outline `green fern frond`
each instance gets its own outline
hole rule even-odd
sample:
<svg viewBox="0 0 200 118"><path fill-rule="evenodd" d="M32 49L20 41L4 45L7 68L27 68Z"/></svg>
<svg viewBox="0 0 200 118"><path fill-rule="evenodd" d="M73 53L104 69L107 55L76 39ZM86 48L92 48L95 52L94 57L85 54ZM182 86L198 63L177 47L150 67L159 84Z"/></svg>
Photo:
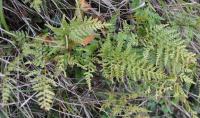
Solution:
<svg viewBox="0 0 200 118"><path fill-rule="evenodd" d="M6 104L9 100L11 91L11 87L9 81L10 80L9 77L5 77L3 78L2 87L2 100L3 104Z"/></svg>
<svg viewBox="0 0 200 118"><path fill-rule="evenodd" d="M89 35L94 35L96 31L108 26L109 24L101 22L101 21L97 19L93 19L92 17L87 18L86 16L84 19L84 20L77 19L75 18L68 24L64 18L63 19L61 23L61 27L60 28L56 28L48 25L48 26L56 35L60 40L68 40L68 43L70 43L70 41L80 44L83 40L83 39Z"/></svg>
<svg viewBox="0 0 200 118"><path fill-rule="evenodd" d="M127 68L128 69L128 73L129 75L133 80L142 79L142 78L150 80L153 79L157 79L157 80L161 79L166 78L166 76L162 70L155 67L153 65L148 63L147 61L143 59L137 58L136 54L134 57L133 55L130 59L129 57L130 61L130 62Z"/></svg>
<svg viewBox="0 0 200 118"><path fill-rule="evenodd" d="M18 31L16 32L12 32L14 40L17 45L22 46L25 42L27 40L27 36L28 36L27 32L22 32Z"/></svg>
<svg viewBox="0 0 200 118"><path fill-rule="evenodd" d="M37 92L36 96L38 100L38 102L41 108L46 110L48 111L51 107L52 101L53 103L53 98L55 95L53 91L52 85L53 86L55 86L56 85L54 81L49 78L42 76L40 77L35 78L32 82L33 82L33 87L31 88L35 89L33 90Z"/></svg>
<svg viewBox="0 0 200 118"><path fill-rule="evenodd" d="M195 84L195 82L189 77L183 73L182 73L179 75L181 80L186 83L191 84Z"/></svg>
<svg viewBox="0 0 200 118"><path fill-rule="evenodd" d="M138 56L135 50L135 53L133 47L132 49L132 44L127 42L127 46L126 43L122 40L118 40L117 42L117 46L115 47L113 43L108 39L103 45L101 49L101 53L100 55L102 59L103 73L106 78L110 78L111 80L114 78L115 78L119 81L123 81L123 78L128 77L131 79L135 80L144 78L147 79L151 80L152 79L161 79L166 77L164 73L163 72L147 62L147 61Z"/></svg>
<svg viewBox="0 0 200 118"><path fill-rule="evenodd" d="M95 34L95 31L98 31L96 30L101 29L109 25L106 23L104 23L98 20L99 19L94 19L91 17L87 18L86 16L83 21L79 20L79 19L72 22L71 21L70 27L69 38L73 40L80 40L80 41L85 37L92 34Z"/></svg>
<svg viewBox="0 0 200 118"><path fill-rule="evenodd" d="M181 70L185 70L188 69L191 64L195 64L196 62L195 54L191 52L190 52L186 49L186 45L183 39L181 39L180 35L177 31L172 28L170 28L163 26L157 26L153 28L150 33L150 38L149 42L150 42L145 49L146 51L144 52L149 52L150 49L152 53L148 55L151 56L155 52L156 57L155 62L156 65L162 68L166 68L172 73L176 74L180 73ZM150 47L155 47L153 48Z"/></svg>

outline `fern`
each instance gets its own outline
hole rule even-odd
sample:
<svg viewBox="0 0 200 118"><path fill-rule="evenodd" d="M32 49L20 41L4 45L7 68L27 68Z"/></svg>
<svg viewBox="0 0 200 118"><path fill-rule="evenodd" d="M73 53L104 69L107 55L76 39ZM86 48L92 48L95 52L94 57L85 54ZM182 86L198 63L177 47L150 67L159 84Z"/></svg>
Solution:
<svg viewBox="0 0 200 118"><path fill-rule="evenodd" d="M45 56L48 57L48 54L51 54L51 50L49 51L47 46L44 46L43 41L41 37L38 38L38 37L33 40L29 40L27 33L21 32L14 32L13 35L13 39L15 39L15 43L21 47L22 53L24 55L21 55L15 58L15 60L9 65L8 70L10 72L16 71L16 68L14 67L18 67L17 70L20 70L21 73L27 73L26 78L32 77L36 77L31 81L33 85L33 87L32 85L33 90L37 92L36 96L38 100L38 103L42 109L44 109L48 111L51 107L51 103L52 105L54 95L55 95L53 91L53 86L55 86L55 82L49 78L43 75L39 76L36 76L40 74L40 71L38 70L47 71L44 69L46 65L45 60ZM26 69L26 64L30 64L30 65L34 66L34 70L31 71ZM26 61L24 64L24 57L27 58L27 57L32 58L27 60ZM20 65L21 67L17 66Z"/></svg>
<svg viewBox="0 0 200 118"><path fill-rule="evenodd" d="M181 72L186 72L186 70L190 70L190 65L196 63L195 54L188 51L186 48L185 42L183 41L177 31L172 29L173 28L164 28L164 26L157 26L151 30L150 35L149 43L146 48L147 51L146 52L155 52L156 56L155 63L156 65L162 67L160 68L165 68L171 73L175 74L175 75L180 73ZM153 58L150 55L152 55L154 54L149 54L149 57L149 58Z"/></svg>
<svg viewBox="0 0 200 118"><path fill-rule="evenodd" d="M33 83L33 87L34 91L38 92L37 93L36 96L38 99L38 103L42 109L44 109L48 111L51 107L52 101L53 103L53 98L55 95L53 91L52 85L53 86L55 86L56 85L54 81L49 78L43 76L39 77L41 76L37 77L32 81Z"/></svg>
<svg viewBox="0 0 200 118"><path fill-rule="evenodd" d="M11 91L11 87L9 81L10 80L9 77L5 77L3 78L2 87L2 100L3 104L6 104L9 100Z"/></svg>
<svg viewBox="0 0 200 118"><path fill-rule="evenodd" d="M92 72L85 72L84 74L86 81L86 82L88 86L88 87L90 91L92 87L91 86L91 78L94 76L90 73Z"/></svg>
<svg viewBox="0 0 200 118"><path fill-rule="evenodd" d="M135 39L141 38L140 35L131 37L133 38L127 37L131 34L126 31L121 32L113 37L109 36L103 44L100 53L102 67L102 71L105 78L108 78L112 80L115 79L120 82L128 83L129 87L134 88L135 92L145 91L143 96L152 96L153 99L157 101L162 100L167 95L172 95L175 101L183 103L188 112L193 112L187 100L187 94L182 87L185 85L189 87L193 84L195 84L193 80L193 71L196 65L196 58L194 53L190 52L186 49L186 44L179 34L175 29L162 26L155 26L150 28L152 30L147 30L148 35L141 37L145 39L144 43L140 40L135 43ZM135 84L136 80L144 80L141 85ZM119 107L116 107L116 114L120 111Z"/></svg>
<svg viewBox="0 0 200 118"><path fill-rule="evenodd" d="M89 18L85 17L83 21L79 20L79 19L74 22L71 22L70 27L70 29L69 38L75 40L80 40L87 36L95 33L95 31L98 31L96 30L101 29L109 25L107 23L103 23L97 19L93 19L92 17Z"/></svg>
<svg viewBox="0 0 200 118"><path fill-rule="evenodd" d="M83 76L85 79L88 86L89 90L91 90L91 81L93 77L93 75L96 71L96 66L94 62L95 62L94 53L97 47L95 46L97 45L95 42L90 45L84 48L76 48L74 51L74 59L76 59L76 63L75 65L81 68L83 72Z"/></svg>
<svg viewBox="0 0 200 118"><path fill-rule="evenodd" d="M14 34L13 39L15 39L15 43L19 46L21 46L19 47L23 46L23 44L27 41L28 37L27 39L28 34L26 32L22 32L18 31L19 32L12 32L13 36Z"/></svg>
<svg viewBox="0 0 200 118"><path fill-rule="evenodd" d="M56 28L48 25L48 26L56 35L57 40L63 40L63 44L65 44L68 46L66 47L77 44L81 44L83 40L86 36L95 34L95 30L96 31L105 27L109 25L110 24L104 23L103 23L97 19L92 19L92 17L89 18L85 17L84 20L74 18L70 23L69 25L63 17L63 19L60 28Z"/></svg>
<svg viewBox="0 0 200 118"><path fill-rule="evenodd" d="M115 48L114 44L109 40L111 39L107 39L107 40L103 45L101 49L101 53L100 55L102 59L102 64L103 68L102 70L105 77L108 78L112 79L115 78L119 81L123 81L123 78L128 77L128 78L133 80L142 79L142 78L151 80L152 79L161 79L166 77L164 73L163 72L152 65L150 64L139 56L137 54L135 49L135 53L131 43L127 42L127 46L123 40L118 40L116 45L117 45Z"/></svg>
<svg viewBox="0 0 200 118"><path fill-rule="evenodd" d="M187 100L187 96L186 91L187 93L189 89L188 88L185 92L183 86L187 87L191 87L192 84L195 84L193 80L193 70L195 69L196 63L196 55L193 53L188 51L186 43L181 37L181 36L177 31L176 29L172 27L168 27L161 25L157 26L155 26L151 28L147 32L148 34L146 38L146 43L144 46L144 50L143 54L145 59L153 64L158 68L166 72L168 79L162 82L167 83L165 84L165 88L172 87L172 88L168 90L162 89L167 92L158 92L160 91L159 89L156 96L161 96L165 95L160 93L170 94L173 95L174 99L177 103L180 102L184 104L187 111L192 113L193 112ZM157 85L161 88L164 88L159 85Z"/></svg>

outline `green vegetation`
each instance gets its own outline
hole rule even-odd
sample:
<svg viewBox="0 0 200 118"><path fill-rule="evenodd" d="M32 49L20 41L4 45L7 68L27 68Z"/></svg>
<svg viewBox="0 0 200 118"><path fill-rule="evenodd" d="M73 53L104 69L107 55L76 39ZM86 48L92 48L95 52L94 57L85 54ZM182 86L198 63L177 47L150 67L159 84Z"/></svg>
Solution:
<svg viewBox="0 0 200 118"><path fill-rule="evenodd" d="M200 2L193 0L161 1L151 0L152 1L136 0L129 1L123 0L104 0L100 2L93 0L21 0L17 1L9 0L0 0L0 42L0 118L77 118L161 118L196 118L200 117L200 82L199 78L200 30Z"/></svg>

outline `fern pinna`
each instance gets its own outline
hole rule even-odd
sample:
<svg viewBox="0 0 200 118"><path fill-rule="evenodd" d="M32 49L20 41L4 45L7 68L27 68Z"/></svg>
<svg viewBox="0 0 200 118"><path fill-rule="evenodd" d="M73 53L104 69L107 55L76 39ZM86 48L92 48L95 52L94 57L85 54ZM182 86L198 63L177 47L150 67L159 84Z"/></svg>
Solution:
<svg viewBox="0 0 200 118"><path fill-rule="evenodd" d="M2 100L3 104L7 104L9 100L11 91L11 86L9 82L10 78L9 77L5 77L3 78L2 87Z"/></svg>

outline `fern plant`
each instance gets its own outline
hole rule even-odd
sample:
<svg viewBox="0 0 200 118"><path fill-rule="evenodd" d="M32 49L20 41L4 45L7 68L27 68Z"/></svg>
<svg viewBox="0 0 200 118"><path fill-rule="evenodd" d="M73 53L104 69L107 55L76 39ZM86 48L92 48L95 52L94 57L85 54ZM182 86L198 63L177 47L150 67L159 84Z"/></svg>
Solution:
<svg viewBox="0 0 200 118"><path fill-rule="evenodd" d="M38 104L40 105L42 109L49 110L53 101L54 93L52 89L55 84L55 82L49 78L48 79L45 75L37 76L41 74L40 71L48 71L46 70L45 69L46 63L44 58L47 54L43 51L48 49L48 47L44 47L42 38L38 38L31 40L30 40L27 34L28 33L20 32L12 32L14 33L9 33L12 37L15 44L20 47L21 48L19 48L22 53L23 54L19 55L12 60L9 64L7 68L7 73L6 73L8 76L11 75L16 72L23 74L21 76L29 81L32 77L31 82L33 85L32 89L36 92L37 92L36 96L38 100ZM6 103L9 99L10 93L10 89L12 89L9 82L10 79L7 76L3 81L2 92L3 92L2 96L3 102L5 102ZM26 65L30 65L34 67L34 69L30 71L30 68Z"/></svg>
<svg viewBox="0 0 200 118"><path fill-rule="evenodd" d="M167 71L168 76L170 76L176 80L186 84L189 86L192 84L194 84L193 79L193 74L194 76L193 69L194 71L196 65L196 61L195 54L191 52L189 52L186 48L186 44L183 39L182 41L180 34L176 32L178 31L171 29L173 28L165 28L162 26L157 26L151 32L149 37L149 41L147 45L144 50L145 54L144 54L150 61L163 70Z"/></svg>
<svg viewBox="0 0 200 118"><path fill-rule="evenodd" d="M181 72L186 72L186 70L189 71L189 68L191 64L195 64L196 63L195 54L190 52L186 49L186 46L184 40L182 40L179 33L171 28L165 28L162 26L157 26L151 31L150 32L149 41L146 47L146 48L148 51L149 52L155 52L156 54L155 64L158 66L166 68L169 72L170 73L177 74ZM149 58L153 54L148 54Z"/></svg>
<svg viewBox="0 0 200 118"><path fill-rule="evenodd" d="M172 94L175 100L175 101L183 103L185 108L190 112L191 112L194 117L196 113L191 109L188 101L187 100L187 91L186 93L183 87L184 85L188 86L189 89L193 83L194 84L194 73L193 73L196 67L196 58L194 53L188 51L186 45L185 41L181 38L180 34L175 29L162 26L156 26L149 32L148 41L144 49L145 55L151 63L155 64L156 66L165 71L168 76L170 81L171 80L175 82L168 82L167 86L171 86L173 91L168 91L168 93ZM150 53L145 53L148 52Z"/></svg>
<svg viewBox="0 0 200 118"><path fill-rule="evenodd" d="M70 64L71 61L69 60L68 59L74 59L72 65L75 65L83 69L84 70L83 74L86 79L89 89L91 89L91 78L93 77L92 73L94 73L96 69L95 70L95 65L93 64L94 60L93 57L94 55L93 54L97 47L97 42L92 42L90 46L84 47L80 47L83 43L85 38L88 36L92 35L96 35L96 31L106 27L110 24L104 23L102 22L97 19L94 19L85 17L83 20L75 17L70 23L67 23L65 19L63 18L62 20L61 27L57 28L49 25L47 26L54 32L55 36L55 42L62 42L57 44L61 44L60 47L65 47L66 51L64 54L67 57L71 57L67 59L65 60L67 61L66 63ZM57 57L58 56L54 57L57 58ZM74 54L69 54L72 53Z"/></svg>
<svg viewBox="0 0 200 118"><path fill-rule="evenodd" d="M126 42L122 39L120 39L122 37L117 37L120 38L115 42L111 42L110 38L109 40L108 38L101 48L101 52L100 55L102 59L102 65L103 69L102 70L105 77L111 79L115 78L119 81L124 81L124 78L127 77L130 79L135 80L141 79L143 78L151 80L152 79L161 79L166 77L163 71L161 70L160 70L140 57L138 53L137 55L137 49L132 48L133 44L131 41Z"/></svg>
<svg viewBox="0 0 200 118"><path fill-rule="evenodd" d="M102 71L105 78L111 79L112 81L116 79L118 82L122 82L129 85L134 90L138 92L145 91L144 96L151 96L155 100L160 100L164 99L167 94L173 96L175 101L177 101L176 104L179 102L183 103L185 108L195 116L195 112L191 109L187 97L188 96L183 87L184 85L189 86L195 84L193 80L195 67L196 67L196 58L194 53L190 52L186 49L186 44L176 30L172 28L168 28L163 26L156 26L148 28L152 30L147 31L147 35L142 37L137 35L130 37L132 35L125 30L121 32L113 37L109 36L103 44L100 53L102 67ZM143 86L141 85L136 85L137 80L142 81Z"/></svg>
<svg viewBox="0 0 200 118"><path fill-rule="evenodd" d="M55 95L53 91L53 90L52 86L56 86L55 82L49 78L48 78L44 76L39 76L37 77L32 81L33 85L34 92L35 91L37 92L36 97L38 98L38 102L42 109L44 109L48 111L51 107L51 105L53 101L53 99Z"/></svg>

